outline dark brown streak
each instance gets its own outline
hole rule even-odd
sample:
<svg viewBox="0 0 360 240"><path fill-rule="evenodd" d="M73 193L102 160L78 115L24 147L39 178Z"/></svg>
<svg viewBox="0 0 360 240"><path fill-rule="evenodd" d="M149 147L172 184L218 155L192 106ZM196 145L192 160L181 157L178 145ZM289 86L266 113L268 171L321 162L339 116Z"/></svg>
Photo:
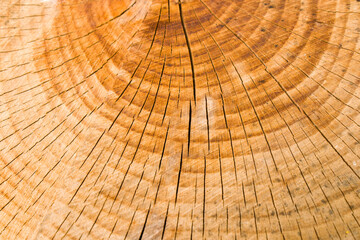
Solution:
<svg viewBox="0 0 360 240"><path fill-rule="evenodd" d="M154 202L154 206L156 204L159 191L162 179L162 177L161 175L159 182L156 193Z"/></svg>
<svg viewBox="0 0 360 240"><path fill-rule="evenodd" d="M259 117L254 104L244 84L240 74L234 64L232 60L231 59L232 64L234 67L244 89L250 103L252 107L257 119L262 131L266 142L270 153L275 167L276 171L278 171L278 168L270 146L270 144L267 137L266 133L264 129L261 121Z"/></svg>
<svg viewBox="0 0 360 240"><path fill-rule="evenodd" d="M64 223L67 219L71 213L71 210L66 216L62 222L57 229L53 237L51 238L54 239L56 235L61 228Z"/></svg>
<svg viewBox="0 0 360 240"><path fill-rule="evenodd" d="M81 211L75 220L75 221L72 222L70 226L65 233L61 239L64 239L69 231L70 231L73 226L78 220L81 216L85 209L87 205L85 205L82 209Z"/></svg>
<svg viewBox="0 0 360 240"><path fill-rule="evenodd" d="M96 224L96 223L99 218L99 217L103 210L108 198L109 194L108 194L98 214L90 229L88 233L88 237L89 236L92 230Z"/></svg>
<svg viewBox="0 0 360 240"><path fill-rule="evenodd" d="M163 148L161 156L159 163L159 165L158 169L162 168L161 167L162 161L164 155L166 144L166 143L168 136L169 131L170 123L169 123L165 137L164 141Z"/></svg>
<svg viewBox="0 0 360 240"><path fill-rule="evenodd" d="M132 224L136 213L138 209L139 205L138 204L134 212L130 222L129 226L125 235L124 240L126 239L130 230L130 228Z"/></svg>
<svg viewBox="0 0 360 240"><path fill-rule="evenodd" d="M134 154L133 155L131 162L130 162L126 172L122 181L119 187L116 195L114 199L113 203L111 207L112 208L119 194L123 184L126 178L128 172L136 156L138 151L147 126L154 108L156 101L157 94L160 86L161 84L162 74L159 81L159 82L157 91L154 102L151 109L148 117L141 135L137 146ZM164 71L165 63L166 59L164 59L164 62L163 69Z"/></svg>
<svg viewBox="0 0 360 240"><path fill-rule="evenodd" d="M175 201L175 205L176 205L178 197L179 188L180 184L181 173L182 169L183 157L183 144L182 147L181 152L180 163L178 177L176 192Z"/></svg>
<svg viewBox="0 0 360 240"><path fill-rule="evenodd" d="M119 163L120 163L120 161L124 153L129 142L129 141L128 139L121 154L113 171L113 174L117 168Z"/></svg>
<svg viewBox="0 0 360 240"><path fill-rule="evenodd" d="M205 228L205 220L206 204L206 158L204 154L204 178L203 182L204 180L203 197L203 224L202 235L204 238Z"/></svg>
<svg viewBox="0 0 360 240"><path fill-rule="evenodd" d="M108 132L109 132L115 123L122 112L124 110L125 106L119 111L119 113L118 114L113 121L108 130Z"/></svg>
<svg viewBox="0 0 360 240"><path fill-rule="evenodd" d="M223 202L224 200L224 192L223 179L222 168L221 157L220 146L218 146L219 152L218 151L219 157L218 155L219 163L219 168L221 187L222 197Z"/></svg>
<svg viewBox="0 0 360 240"><path fill-rule="evenodd" d="M206 114L207 126L207 130L208 146L208 152L210 152L210 129L209 120L208 105L207 101L207 97L205 94L205 104Z"/></svg>
<svg viewBox="0 0 360 240"><path fill-rule="evenodd" d="M56 168L63 158L67 152L66 150L65 152L61 157L57 163L47 172L41 180L32 190L33 191L39 186L52 171Z"/></svg>
<svg viewBox="0 0 360 240"><path fill-rule="evenodd" d="M145 59L146 60L151 50L154 43L158 28L160 21L162 9L162 4L160 7L160 11L157 23L155 29L152 41L146 56Z"/></svg>
<svg viewBox="0 0 360 240"><path fill-rule="evenodd" d="M168 0L168 21L170 22L171 21L170 17L171 13L170 11L170 7L171 3L170 5L170 0Z"/></svg>
<svg viewBox="0 0 360 240"><path fill-rule="evenodd" d="M144 170L141 175L138 183L135 189L134 193L130 202L130 206L131 205L136 195L136 193L138 189L144 175L144 171L145 172Z"/></svg>
<svg viewBox="0 0 360 240"><path fill-rule="evenodd" d="M191 135L191 130L192 114L192 109L191 102L190 100L189 109L189 117L188 132L188 150L187 148L188 152L187 155L189 156L190 149Z"/></svg>
<svg viewBox="0 0 360 240"><path fill-rule="evenodd" d="M98 181L104 170L111 158L117 146L118 145L115 145L106 162L103 167L94 183L95 186Z"/></svg>
<svg viewBox="0 0 360 240"><path fill-rule="evenodd" d="M0 212L4 210L6 207L7 206L13 201L16 196L16 195L10 199L2 208L1 206Z"/></svg>
<svg viewBox="0 0 360 240"><path fill-rule="evenodd" d="M168 205L165 217L163 228L162 235L161 239L163 240L164 238L164 236L166 228L167 221L169 209L169 204L170 206L169 202Z"/></svg>
<svg viewBox="0 0 360 240"><path fill-rule="evenodd" d="M94 162L93 165L92 165L84 178L77 189L76 190L74 194L70 200L68 204L70 204L75 197L82 186L92 170L95 165L99 159L101 155L103 152L104 148L103 148L97 158Z"/></svg>
<svg viewBox="0 0 360 240"><path fill-rule="evenodd" d="M185 25L183 15L182 4L181 0L179 0L179 10L181 22L187 45L188 49L188 50L190 61L192 73L193 87L193 91L195 106L196 104L196 87L195 82L196 84L195 77L195 71L193 57L190 43L189 39Z"/></svg>
<svg viewBox="0 0 360 240"><path fill-rule="evenodd" d="M126 90L131 84L133 80L133 78L138 69L142 62L142 60L141 60L134 71L131 77L131 80L129 82L122 91L119 95L119 96L116 100L115 102L117 102L122 96Z"/></svg>
<svg viewBox="0 0 360 240"><path fill-rule="evenodd" d="M140 235L139 240L141 240L143 237L143 233L144 235L145 230L149 215L151 209L151 205L150 203L149 209L148 209L144 224Z"/></svg>
<svg viewBox="0 0 360 240"><path fill-rule="evenodd" d="M82 167L86 162L90 156L92 152L93 152L97 145L99 143L105 132L105 130L104 130L100 137L99 137L97 141L89 153L85 159L82 163L79 169L83 168Z"/></svg>

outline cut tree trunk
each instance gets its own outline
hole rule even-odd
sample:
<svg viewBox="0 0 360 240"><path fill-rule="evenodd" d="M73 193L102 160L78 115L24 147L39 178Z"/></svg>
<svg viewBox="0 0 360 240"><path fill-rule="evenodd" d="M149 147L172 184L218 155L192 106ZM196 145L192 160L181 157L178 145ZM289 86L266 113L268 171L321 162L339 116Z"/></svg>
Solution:
<svg viewBox="0 0 360 240"><path fill-rule="evenodd" d="M0 239L337 239L360 239L360 2L355 0L124 0L0 0Z"/></svg>

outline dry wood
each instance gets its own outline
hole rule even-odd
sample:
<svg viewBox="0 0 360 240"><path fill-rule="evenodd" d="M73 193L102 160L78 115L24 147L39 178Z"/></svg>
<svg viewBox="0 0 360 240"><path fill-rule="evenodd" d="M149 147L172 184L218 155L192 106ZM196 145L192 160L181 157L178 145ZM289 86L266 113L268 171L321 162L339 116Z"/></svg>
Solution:
<svg viewBox="0 0 360 240"><path fill-rule="evenodd" d="M351 0L97 0L0 0L0 239L298 239L360 239L360 1Z"/></svg>

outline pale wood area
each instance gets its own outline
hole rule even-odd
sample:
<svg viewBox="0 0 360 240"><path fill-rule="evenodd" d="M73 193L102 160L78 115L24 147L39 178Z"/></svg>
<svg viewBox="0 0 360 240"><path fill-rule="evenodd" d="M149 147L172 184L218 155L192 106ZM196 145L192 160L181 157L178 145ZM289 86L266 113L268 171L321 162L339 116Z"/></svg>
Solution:
<svg viewBox="0 0 360 240"><path fill-rule="evenodd" d="M360 239L360 4L358 0L127 0L0 0L0 239L278 239Z"/></svg>

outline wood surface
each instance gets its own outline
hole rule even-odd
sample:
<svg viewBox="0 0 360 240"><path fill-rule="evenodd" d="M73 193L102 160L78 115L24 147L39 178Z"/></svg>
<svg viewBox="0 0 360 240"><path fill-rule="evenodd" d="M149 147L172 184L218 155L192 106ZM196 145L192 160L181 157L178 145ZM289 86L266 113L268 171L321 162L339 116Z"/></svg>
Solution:
<svg viewBox="0 0 360 240"><path fill-rule="evenodd" d="M54 0L53 0L0 0L0 239L360 239L360 0Z"/></svg>

